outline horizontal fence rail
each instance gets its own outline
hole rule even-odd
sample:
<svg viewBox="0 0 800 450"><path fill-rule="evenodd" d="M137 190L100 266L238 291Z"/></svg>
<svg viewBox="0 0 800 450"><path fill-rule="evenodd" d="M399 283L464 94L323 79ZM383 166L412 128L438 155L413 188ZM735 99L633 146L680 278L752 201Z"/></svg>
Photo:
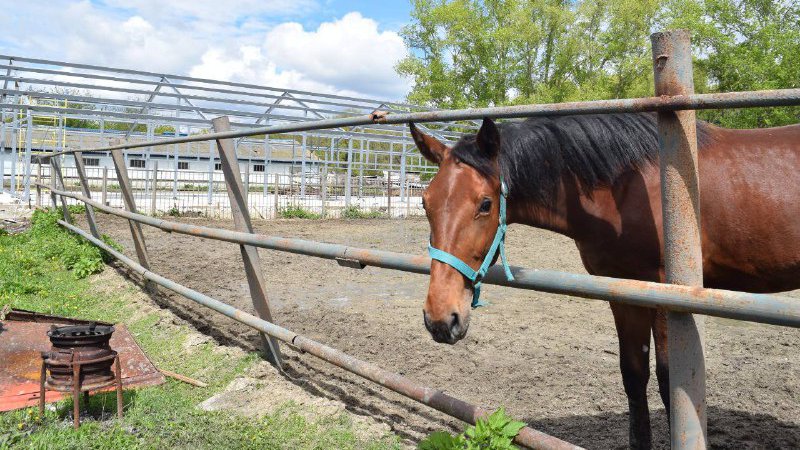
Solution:
<svg viewBox="0 0 800 450"><path fill-rule="evenodd" d="M374 124L397 124L415 122L455 121L480 119L485 117L502 118L518 118L542 116L581 114L601 114L627 112L656 112L705 109L717 109L754 107L790 106L800 104L800 89L784 89L780 90L748 91L729 93L701 94L592 101L526 105L417 112L411 113L385 114L379 111L371 115L331 119L324 119L216 133L211 133L172 138L155 141L121 144L81 150L85 152L96 152L127 149L203 141L213 139L229 139L268 134L296 132ZM75 148L42 156L55 156L63 154L75 153ZM15 106L25 108L25 104Z"/></svg>
<svg viewBox="0 0 800 450"><path fill-rule="evenodd" d="M468 423L475 424L478 419L490 413L486 410L449 395L442 391L423 386L401 375L383 369L371 363L359 359L264 320L168 279L149 270L83 230L60 219L59 224L84 238L105 251L145 279L163 287L285 343L299 351L311 354L323 360L446 414ZM581 448L526 426L516 435L515 442L530 448L546 450L576 450Z"/></svg>
<svg viewBox="0 0 800 450"><path fill-rule="evenodd" d="M66 145L42 158L48 158L58 177L50 177L51 186L37 183L38 188L50 189L53 207L60 196L65 220L58 223L100 247L148 280L297 348L471 424L486 411L335 350L239 310L147 270L145 255L139 255L139 264L84 231L70 224L65 198L71 198L98 210L130 220L132 229L142 223L166 231L240 244L243 249L257 247L335 260L344 267L363 268L367 265L422 274L430 273L429 257L286 238L236 231L172 222L137 213L132 200L124 211L90 199L88 188L83 195L65 191L57 156L68 154L115 151L214 140L222 148L231 139L285 133L303 133L319 130L346 135L355 130L415 122L431 124L451 123L438 137L454 136L474 130L474 121L488 117L503 119L558 115L659 112L659 145L662 187L666 169L673 170L679 161L692 170L672 180L676 191L662 191L662 204L690 200L697 208L690 215L664 210L664 223L682 223L700 218L698 189L683 190L697 176L695 120L686 120L690 128L675 127L678 116L694 118L692 110L800 105L800 89L769 90L694 95L691 83L691 60L688 31L676 31L652 35L656 92L667 95L641 98L432 111L398 109L399 104L385 104L345 117L330 118L311 110L317 119L281 117L290 121L263 127L261 120L234 130L193 134L171 138L78 149ZM666 309L672 327L681 316L688 325L692 313L800 328L800 301L785 296L750 293L513 267L514 281L507 281L501 268L493 267L483 281L490 284ZM684 348L670 344L671 443L674 449L707 447L705 408L705 373L701 326L689 325L680 336L694 335ZM699 285L702 281L702 268L680 252L670 251L667 244L667 281ZM515 442L535 448L575 448L570 444L526 427L517 437ZM346 164L345 204L349 206L354 151L364 152L363 142L357 151L350 140ZM234 170L223 182L231 193L248 192ZM669 269L689 264L698 280L680 280ZM404 128L391 126L387 132L404 133L396 137L405 157L408 137ZM671 232L665 226L665 242L683 242L686 233ZM392 165L390 161L387 179L387 206L390 211ZM240 194L237 207L247 213L246 197ZM35 107L21 104L2 107L21 111ZM363 177L364 159L359 155L359 179ZM685 392L695 392L679 401L674 401ZM300 188L305 193L305 173ZM320 193L327 193L320 179ZM128 175L124 164L117 168ZM185 120L208 121L206 117ZM698 243L690 250L700 252ZM663 155L679 156L671 160ZM30 165L25 166L30 179Z"/></svg>
<svg viewBox="0 0 800 450"><path fill-rule="evenodd" d="M696 313L725 318L792 327L800 327L800 302L790 297L685 286L516 267L511 266L515 281L508 281L500 267L492 267L484 278L484 283L630 304L648 307L661 307L676 311ZM77 194L54 189L56 195L73 198L104 212L158 228L165 231L253 246L262 248L335 260L349 266L353 265L372 266L421 274L430 274L430 258L426 256L352 247L341 245L289 238L268 236L173 222L106 206L89 198ZM51 189L45 185L38 186Z"/></svg>

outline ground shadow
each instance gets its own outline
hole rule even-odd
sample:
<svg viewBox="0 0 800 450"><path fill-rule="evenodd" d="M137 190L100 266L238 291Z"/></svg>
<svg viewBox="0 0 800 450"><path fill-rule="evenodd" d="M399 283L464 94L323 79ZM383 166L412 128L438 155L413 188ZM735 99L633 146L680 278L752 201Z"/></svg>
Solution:
<svg viewBox="0 0 800 450"><path fill-rule="evenodd" d="M455 430L456 421L412 401L398 398L373 384L357 382L329 372L322 372L313 363L290 356L286 370L288 379L311 394L340 401L353 413L371 416L390 425L394 433L412 442L433 430ZM800 448L800 424L784 422L770 415L713 407L708 407L708 422L709 442L711 448L732 449L781 449ZM579 415L546 419L529 417L524 419L531 427L588 449L625 449L628 445L628 413L608 413L596 415ZM231 320L231 326L223 330L206 314L201 314L191 301L164 291L155 293L144 290L155 303L171 312L221 345L238 347L246 351L258 351L260 347L258 333L246 326ZM650 412L653 428L653 449L669 449L669 438L666 416L663 409ZM421 418L428 428L416 426L399 416L380 408L380 403L394 405ZM119 273L143 287L141 279L124 267L115 266Z"/></svg>
<svg viewBox="0 0 800 450"><path fill-rule="evenodd" d="M708 423L709 447L717 449L793 449L800 448L800 424L788 423L768 415L715 407L708 407ZM572 443L588 449L627 449L628 417L627 413L609 413L592 416L574 416L546 419L527 418L527 421L531 427L566 440ZM666 415L663 409L651 412L653 431L653 449L669 449L669 438Z"/></svg>
<svg viewBox="0 0 800 450"><path fill-rule="evenodd" d="M82 394L81 397L80 416L82 424L87 421L98 421L102 422L117 419L117 410L116 391L102 391L100 392L91 392L88 403L84 399ZM59 420L63 420L72 422L73 418L73 405L72 396L68 395L65 400L55 403L55 413ZM137 395L136 390L123 390L123 419L128 409L136 403Z"/></svg>

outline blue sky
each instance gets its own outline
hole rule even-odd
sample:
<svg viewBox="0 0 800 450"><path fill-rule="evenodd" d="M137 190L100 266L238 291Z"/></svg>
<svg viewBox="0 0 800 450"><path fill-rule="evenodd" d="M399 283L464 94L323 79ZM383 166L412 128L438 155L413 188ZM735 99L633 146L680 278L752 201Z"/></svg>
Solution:
<svg viewBox="0 0 800 450"><path fill-rule="evenodd" d="M402 26L408 22L411 6L407 0L395 0L373 1L332 0L325 3L322 13L317 16L316 20L321 21L342 16L348 12L355 11L359 11L363 16L372 18L380 23L382 28L389 30L398 31ZM308 22L317 27L318 23Z"/></svg>
<svg viewBox="0 0 800 450"><path fill-rule="evenodd" d="M409 19L409 1L291 0L54 0L27 1L0 0L4 14L0 16L0 53L247 82L290 88L375 97L392 100L402 99L410 88L410 82L394 73L394 65L408 53L398 32Z"/></svg>

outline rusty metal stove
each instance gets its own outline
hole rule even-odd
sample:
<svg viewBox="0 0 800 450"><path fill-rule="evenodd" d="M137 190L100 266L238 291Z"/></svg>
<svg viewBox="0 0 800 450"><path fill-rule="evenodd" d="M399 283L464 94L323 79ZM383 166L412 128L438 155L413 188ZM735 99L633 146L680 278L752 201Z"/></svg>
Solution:
<svg viewBox="0 0 800 450"><path fill-rule="evenodd" d="M40 414L44 413L45 389L73 393L74 428L78 428L80 424L80 393L84 392L84 398L88 404L89 391L97 390L112 385L116 385L118 418L122 418L122 396L121 371L118 353L110 347L109 342L114 331L114 327L110 325L92 323L57 327L53 325L47 333L52 346L50 351L42 352L42 361L40 385Z"/></svg>

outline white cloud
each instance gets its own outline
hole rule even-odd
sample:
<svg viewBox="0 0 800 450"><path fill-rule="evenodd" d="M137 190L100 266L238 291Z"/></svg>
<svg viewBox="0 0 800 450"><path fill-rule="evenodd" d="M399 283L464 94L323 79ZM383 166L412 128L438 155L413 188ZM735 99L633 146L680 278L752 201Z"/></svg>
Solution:
<svg viewBox="0 0 800 450"><path fill-rule="evenodd" d="M289 88L357 96L371 96L397 100L403 98L410 84L394 72L394 65L407 51L398 33L380 30L376 22L355 12L307 30L298 22L286 22L287 18L299 17L319 7L317 0L233 0L222 2L215 0L107 0L103 2L60 0L49 2L23 2L0 17L0 28L6 31L0 40L3 53L157 72L187 74L209 78L257 83L282 88Z"/></svg>
<svg viewBox="0 0 800 450"><path fill-rule="evenodd" d="M260 46L242 45L235 49L218 47L209 50L202 56L202 62L191 69L190 73L194 76L265 84L281 87L356 95L371 95L395 100L403 97L409 88L408 82L396 74L394 66L406 53L406 48L401 37L396 32L380 31L376 22L357 13L350 13L338 20L322 23L316 30L308 31L299 23L291 22L280 24L269 31Z"/></svg>

